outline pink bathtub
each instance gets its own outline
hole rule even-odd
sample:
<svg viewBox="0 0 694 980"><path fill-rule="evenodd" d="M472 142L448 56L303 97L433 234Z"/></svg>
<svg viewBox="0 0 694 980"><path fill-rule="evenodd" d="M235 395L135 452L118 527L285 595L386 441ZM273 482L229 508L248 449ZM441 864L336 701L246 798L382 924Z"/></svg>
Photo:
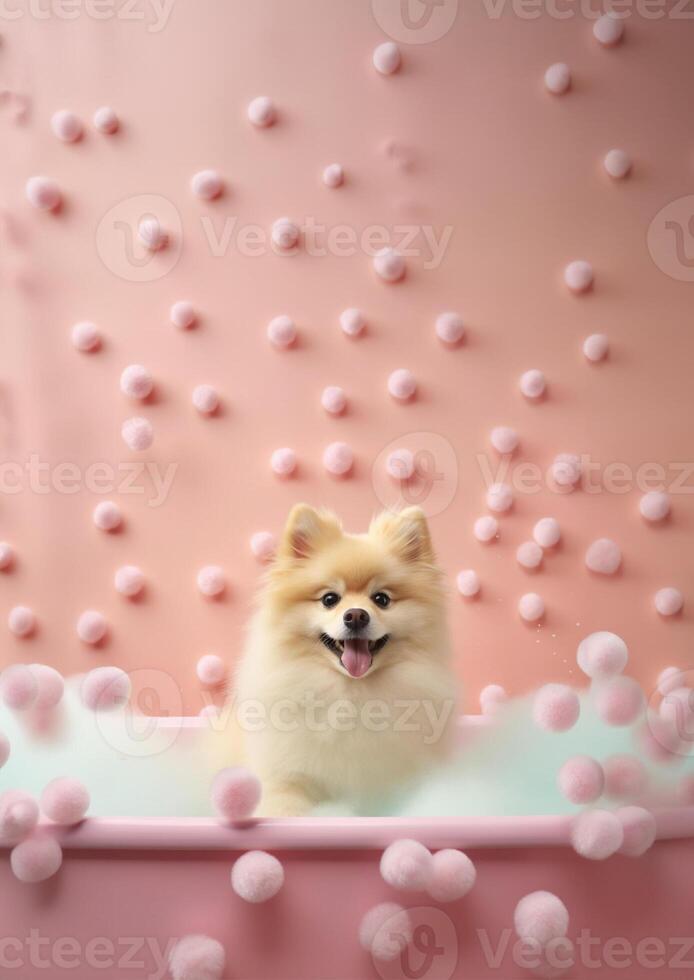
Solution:
<svg viewBox="0 0 694 980"><path fill-rule="evenodd" d="M5 853L0 861L0 976L30 980L122 978L157 980L167 976L167 951L179 936L199 932L220 939L227 951L226 980L366 980L370 978L514 980L535 975L536 954L517 942L511 925L516 902L528 892L543 888L559 895L570 909L574 964L565 975L570 978L624 977L630 979L694 976L694 807L659 811L657 844L642 858L615 857L603 863L578 858L568 844L570 818L549 816L444 819L324 818L255 821L244 827L229 827L211 819L90 819L75 829L53 828L64 849L64 864L57 876L40 885L21 884L13 877ZM415 837L431 848L458 847L470 854L478 870L477 883L466 899L442 906L421 895L396 893L380 879L378 863L383 847L400 837ZM358 944L359 921L370 907L383 901L398 901L410 909L415 928L413 944L394 962L375 961ZM284 889L265 905L249 905L233 894L229 879L231 865L239 854L253 848L267 849L282 859L286 873ZM187 721L186 727L198 727L199 719Z"/></svg>

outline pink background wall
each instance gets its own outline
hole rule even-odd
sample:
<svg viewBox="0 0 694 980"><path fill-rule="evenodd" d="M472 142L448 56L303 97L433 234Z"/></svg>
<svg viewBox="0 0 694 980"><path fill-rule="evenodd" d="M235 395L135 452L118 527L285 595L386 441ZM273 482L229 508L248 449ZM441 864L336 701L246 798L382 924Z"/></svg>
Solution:
<svg viewBox="0 0 694 980"><path fill-rule="evenodd" d="M387 79L373 71L370 52L387 37L366 1L177 2L158 30L150 3L135 7L146 19L97 19L81 7L76 19L22 17L3 23L0 118L3 133L0 394L2 458L23 464L35 453L53 476L62 462L117 467L142 459L159 468L178 467L164 504L148 506L156 493L146 476L136 480L145 493L36 493L24 476L22 493L0 493L0 536L16 547L17 565L0 576L1 659L50 662L70 672L106 662L144 671L136 680L161 692L141 705L149 710L198 711L202 703L194 662L206 651L236 658L260 570L247 545L252 531L280 529L289 507L300 499L334 508L352 531L363 529L373 511L399 494L382 476L384 449L400 445L431 452L442 478L422 501L452 587L451 612L458 666L470 708L481 686L494 680L517 692L546 680L578 680L574 651L581 636L601 627L623 634L632 652L631 670L651 689L661 666L691 663L692 497L673 488L673 517L661 527L646 526L638 513L637 467L661 463L670 486L678 474L671 464L692 460L693 273L664 218L679 222L694 261L694 238L689 233L694 172L692 24L630 15L622 45L602 49L586 16L521 18L509 1L497 20L480 4L465 4L452 28L436 42L403 46L403 70ZM433 269L421 233L404 282L390 286L376 280L367 254L240 254L237 233L243 225L269 226L282 215L327 226L425 226L452 234L442 261ZM486 547L472 538L473 519L486 512L480 452L497 465L487 435L498 424L514 425L523 440L513 464L529 461L545 470L557 452L587 453L602 466L627 464L629 492L518 493L513 513L501 519L501 539ZM139 198L174 232L171 247L144 264L128 264L123 226L143 212ZM515 549L545 514L561 520L564 543L537 574L525 573L515 562ZM591 577L582 563L586 546L606 534L624 549L623 572L613 579ZM35 173L55 177L66 195L61 214L35 212L24 199L24 181ZM156 396L140 408L119 392L119 373L132 362L147 365L156 379ZM357 460L352 477L338 482L321 470L324 445L339 439L351 443ZM434 318L445 309L460 310L469 326L467 343L447 351L434 336ZM156 437L150 452L133 454L120 441L121 422L136 413L151 419ZM97 651L82 645L74 632L77 616L89 607L105 613L110 637ZM195 588L195 572L207 562L223 565L231 583L222 601L203 600ZM192 196L188 180L202 167L218 168L228 185L222 199L207 205ZM265 340L266 322L284 312L295 318L301 337L295 349L278 353ZM593 292L575 298L562 283L563 266L577 257L591 261L597 274ZM113 571L124 563L140 565L149 583L141 601L124 600L113 588ZM86 136L76 145L61 144L50 131L50 116L68 107L85 119ZM106 338L101 352L85 356L71 348L70 327L78 320L96 321ZM256 131L245 118L246 104L259 93L272 96L281 112L276 127ZM91 524L92 507L104 497L118 501L126 517L123 531L106 535ZM401 366L415 371L420 389L412 404L397 404L386 392L388 374ZM224 403L220 416L205 420L190 405L190 390L201 381L217 385ZM541 404L526 403L516 385L521 372L536 366L548 375L549 395ZM556 60L569 63L575 81L569 94L554 98L542 88L543 71ZM666 621L653 610L652 594L666 584L683 589L685 613ZM34 636L17 640L3 624L15 604L32 606L40 623ZM548 613L541 628L524 626L515 608L527 590L542 593ZM199 328L181 333L168 324L169 306L186 297L201 311ZM268 468L270 453L279 446L293 446L300 460L296 477L282 482ZM628 150L634 173L619 183L603 173L601 159L612 146ZM580 350L585 335L608 332L612 350L605 364L589 366ZM346 416L332 419L319 406L325 384L342 384L350 400ZM455 573L470 566L478 571L484 588L477 602L463 601L454 591ZM354 305L366 312L366 335L351 341L338 329L339 312ZM94 132L90 116L103 103L115 107L123 126L113 138ZM322 168L335 160L345 166L345 186L330 191L320 183ZM203 219L221 236L226 220L230 240L223 255L212 254ZM656 220L649 252L648 225L670 201L679 201Z"/></svg>

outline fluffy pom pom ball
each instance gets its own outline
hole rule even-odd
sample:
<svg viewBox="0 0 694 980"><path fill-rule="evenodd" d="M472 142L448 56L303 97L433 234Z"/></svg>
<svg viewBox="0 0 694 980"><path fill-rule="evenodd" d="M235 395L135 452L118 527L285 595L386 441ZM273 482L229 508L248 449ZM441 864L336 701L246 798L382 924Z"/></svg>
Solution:
<svg viewBox="0 0 694 980"><path fill-rule="evenodd" d="M250 541L250 548L252 553L259 561L266 562L271 560L276 552L277 542L274 534L268 531L259 531L252 535Z"/></svg>
<svg viewBox="0 0 694 980"><path fill-rule="evenodd" d="M601 796L604 788L605 778L602 766L594 759L588 756L576 756L567 760L560 769L557 779L560 792L571 802L578 805L593 803Z"/></svg>
<svg viewBox="0 0 694 980"><path fill-rule="evenodd" d="M189 935L180 939L172 949L169 955L169 964L172 980L222 980L225 968L226 960L224 948L220 942L204 935Z"/></svg>
<svg viewBox="0 0 694 980"><path fill-rule="evenodd" d="M191 179L191 189L194 195L204 200L210 201L219 197L223 190L223 181L219 173L212 169L206 169L196 173Z"/></svg>
<svg viewBox="0 0 694 980"><path fill-rule="evenodd" d="M71 333L71 340L74 348L82 352L92 352L98 349L101 344L101 336L100 332L94 323L86 321L76 323L72 328Z"/></svg>
<svg viewBox="0 0 694 980"><path fill-rule="evenodd" d="M483 715L492 715L496 713L502 705L506 704L509 700L509 696L505 689L500 685L496 684L491 684L484 687L480 693L479 698L479 703Z"/></svg>
<svg viewBox="0 0 694 980"><path fill-rule="evenodd" d="M62 850L57 840L48 834L41 834L37 832L25 839L15 846L10 855L11 868L16 878L25 883L36 883L44 881L55 875L62 865Z"/></svg>
<svg viewBox="0 0 694 980"><path fill-rule="evenodd" d="M226 675L226 667L222 658L215 654L206 654L199 659L196 665L196 674L201 683L206 685L213 686L220 684L224 679Z"/></svg>
<svg viewBox="0 0 694 980"><path fill-rule="evenodd" d="M37 696L35 702L35 706L43 710L52 709L60 703L63 697L65 684L62 675L54 668L45 664L32 664L29 668L37 683Z"/></svg>
<svg viewBox="0 0 694 980"><path fill-rule="evenodd" d="M101 106L95 112L93 118L93 124L96 130L107 135L111 135L117 132L119 128L119 119L115 111L111 107Z"/></svg>
<svg viewBox="0 0 694 980"><path fill-rule="evenodd" d="M13 565L15 558L14 550L10 544L6 542L0 542L0 570L4 571L8 569Z"/></svg>
<svg viewBox="0 0 694 980"><path fill-rule="evenodd" d="M39 816L39 809L38 804L32 796L23 790L9 789L0 794L0 845L13 845L21 841L31 834L38 822Z"/></svg>
<svg viewBox="0 0 694 980"><path fill-rule="evenodd" d="M470 598L475 597L480 592L480 582L479 577L475 571L471 569L467 569L459 572L456 578L456 584L458 591L463 597Z"/></svg>
<svg viewBox="0 0 694 980"><path fill-rule="evenodd" d="M322 179L325 186L334 189L342 185L344 181L344 173L342 165L335 163L329 165L323 170Z"/></svg>
<svg viewBox="0 0 694 980"><path fill-rule="evenodd" d="M14 635L22 638L30 636L35 631L36 625L36 617L33 611L29 608L25 606L15 606L10 611L8 615L8 628Z"/></svg>
<svg viewBox="0 0 694 980"><path fill-rule="evenodd" d="M393 371L388 379L388 390L391 396L397 400L402 401L407 401L413 397L416 392L417 384L415 377L410 370L404 368Z"/></svg>
<svg viewBox="0 0 694 980"><path fill-rule="evenodd" d="M644 854L655 842L657 830L656 819L650 811L638 806L627 806L616 810L615 815L621 824L623 832L623 841L618 853L633 857L638 857Z"/></svg>
<svg viewBox="0 0 694 980"><path fill-rule="evenodd" d="M249 103L247 110L247 115L250 122L255 126L260 128L264 128L272 125L276 119L276 109L272 100L266 96L258 96Z"/></svg>
<svg viewBox="0 0 694 980"><path fill-rule="evenodd" d="M594 278L593 268L590 263L584 260L577 260L568 264L564 271L564 280L567 286L572 292L579 293L583 293L590 289L593 284Z"/></svg>
<svg viewBox="0 0 694 980"><path fill-rule="evenodd" d="M605 778L605 795L612 799L627 800L635 798L645 790L648 780L647 770L642 762L635 756L624 754L616 754L605 759L602 764Z"/></svg>
<svg viewBox="0 0 694 980"><path fill-rule="evenodd" d="M380 74L385 75L389 75L397 72L401 64L401 54L398 45L393 42L386 42L377 46L374 51L372 57L373 65Z"/></svg>
<svg viewBox="0 0 694 980"><path fill-rule="evenodd" d="M673 666L670 666L661 671L657 679L657 688L660 694L664 696L669 693L683 686L684 682L684 674L680 669Z"/></svg>
<svg viewBox="0 0 694 980"><path fill-rule="evenodd" d="M355 337L362 333L366 325L366 320L364 314L359 310L352 307L341 312L339 320L341 329L348 336Z"/></svg>
<svg viewBox="0 0 694 980"><path fill-rule="evenodd" d="M155 252L165 248L168 243L168 234L156 217L150 216L142 219L138 225L138 237L141 243L148 251Z"/></svg>
<svg viewBox="0 0 694 980"><path fill-rule="evenodd" d="M573 820L571 830L571 842L574 849L579 855L591 860L603 860L615 854L623 844L624 838L624 832L621 821L614 813L601 809L591 809L578 814Z"/></svg>
<svg viewBox="0 0 694 980"><path fill-rule="evenodd" d="M650 491L642 496L639 502L639 509L642 516L647 520L651 522L659 522L665 519L670 513L670 497L668 493L660 491Z"/></svg>
<svg viewBox="0 0 694 980"><path fill-rule="evenodd" d="M406 891L415 891L424 890L427 886L430 878L432 866L432 855L426 847L417 841L409 839L403 839L392 842L384 851L380 863L380 872L385 882L395 889Z"/></svg>
<svg viewBox="0 0 694 980"><path fill-rule="evenodd" d="M632 161L630 156L624 150L618 149L611 149L605 156L603 162L604 168L608 175L614 179L622 179L628 175L632 168Z"/></svg>
<svg viewBox="0 0 694 980"><path fill-rule="evenodd" d="M514 913L514 927L519 939L538 944L544 948L551 940L566 936L569 926L569 915L567 907L557 896L547 891L540 890L526 895L517 904Z"/></svg>
<svg viewBox="0 0 694 980"><path fill-rule="evenodd" d="M413 926L407 911L400 905L388 902L377 905L368 911L362 919L359 930L359 939L361 946L378 960L391 961L397 958L413 939Z"/></svg>
<svg viewBox="0 0 694 980"><path fill-rule="evenodd" d="M628 659L628 649L623 639L616 634L608 631L598 631L587 636L579 644L577 651L577 661L580 668L586 675L594 679L606 679L621 673L627 665Z"/></svg>
<svg viewBox="0 0 694 980"><path fill-rule="evenodd" d="M588 361L595 363L602 361L607 355L609 348L609 341L607 335L603 334L592 334L586 338L583 344L583 351L584 355Z"/></svg>
<svg viewBox="0 0 694 980"><path fill-rule="evenodd" d="M259 803L262 791L260 782L256 776L246 768L240 767L230 767L221 770L214 778L211 789L211 797L214 808L220 816L233 821L246 820L252 815Z"/></svg>
<svg viewBox="0 0 694 980"><path fill-rule="evenodd" d="M81 121L77 115L73 112L68 110L59 110L52 115L50 122L51 129L56 137L64 142L75 142L79 140L83 133L83 126Z"/></svg>
<svg viewBox="0 0 694 980"><path fill-rule="evenodd" d="M345 476L351 471L354 461L354 455L350 446L343 442L335 442L328 445L325 449L323 455L323 465L327 472L335 476Z"/></svg>
<svg viewBox="0 0 694 980"><path fill-rule="evenodd" d="M589 546L585 556L585 563L589 570L599 574L612 575L616 573L620 567L622 560L621 550L613 540L606 538L599 538Z"/></svg>
<svg viewBox="0 0 694 980"><path fill-rule="evenodd" d="M66 777L62 777L53 780L47 784L42 793L40 799L41 810L49 819L58 824L70 826L78 823L84 819L90 804L90 794L84 785L77 779Z"/></svg>
<svg viewBox="0 0 694 980"><path fill-rule="evenodd" d="M121 526L122 520L122 513L119 507L113 501L101 501L96 506L93 512L93 521L95 526L101 530L108 532L116 530Z"/></svg>
<svg viewBox="0 0 694 980"><path fill-rule="evenodd" d="M458 344L465 337L465 325L461 316L457 313L448 311L442 313L437 317L435 325L436 335L442 343L452 345Z"/></svg>
<svg viewBox="0 0 694 980"><path fill-rule="evenodd" d="M512 428L505 426L500 426L492 429L490 436L490 441L493 447L498 453L503 455L512 454L518 446L519 442L519 438L517 432Z"/></svg>
<svg viewBox="0 0 694 980"><path fill-rule="evenodd" d="M557 545L561 537L561 531L559 523L555 518L548 517L546 518L541 518L535 525L533 529L533 537L536 543L544 549L552 548Z"/></svg>
<svg viewBox="0 0 694 980"><path fill-rule="evenodd" d="M231 882L233 891L241 898L250 903L257 904L266 902L275 896L283 886L284 880L284 870L280 861L274 856L262 851L249 851L244 854L234 863L231 873Z"/></svg>
<svg viewBox="0 0 694 980"><path fill-rule="evenodd" d="M107 623L104 616L100 612L93 610L87 610L79 616L76 626L76 632L81 641L90 645L95 645L101 642L105 637L108 630Z"/></svg>
<svg viewBox="0 0 694 980"><path fill-rule="evenodd" d="M12 710L25 710L30 707L36 702L39 692L38 679L28 666L21 664L14 664L4 669L0 675L0 696L4 705Z"/></svg>
<svg viewBox="0 0 694 980"><path fill-rule="evenodd" d="M376 253L373 259L373 267L378 277L387 282L396 282L400 280L404 277L406 270L406 265L404 257L391 248L385 248Z"/></svg>
<svg viewBox="0 0 694 980"><path fill-rule="evenodd" d="M580 457L575 454L563 453L556 456L551 466L551 474L555 484L560 488L569 489L573 488L579 483L582 473L582 466Z"/></svg>
<svg viewBox="0 0 694 980"><path fill-rule="evenodd" d="M476 868L470 858L460 850L450 849L444 849L434 854L431 860L429 880L426 890L435 901L445 903L458 900L465 896L474 886L476 879Z"/></svg>
<svg viewBox="0 0 694 980"><path fill-rule="evenodd" d="M217 391L212 385L206 384L199 384L192 391L191 399L193 405L200 414L209 416L214 414L218 410L220 399Z"/></svg>
<svg viewBox="0 0 694 980"><path fill-rule="evenodd" d="M151 447L153 440L153 429L151 424L147 419L140 417L132 417L123 422L121 429L121 435L127 447L134 451L145 451Z"/></svg>
<svg viewBox="0 0 694 980"><path fill-rule="evenodd" d="M543 559L543 549L534 541L527 541L518 546L516 553L516 559L519 565L527 569L536 569L540 567Z"/></svg>
<svg viewBox="0 0 694 980"><path fill-rule="evenodd" d="M279 349L286 349L293 345L297 337L297 329L295 324L289 316L285 315L279 315L271 320L267 328L267 335L268 339L273 346Z"/></svg>
<svg viewBox="0 0 694 980"><path fill-rule="evenodd" d="M399 448L389 454L386 461L386 469L389 475L392 479L403 481L410 479L413 475L415 471L415 460L414 455L408 448Z"/></svg>
<svg viewBox="0 0 694 980"><path fill-rule="evenodd" d="M544 76L544 83L547 90L554 95L561 95L568 91L571 85L571 74L569 66L564 63L555 63L548 67Z"/></svg>
<svg viewBox="0 0 694 980"><path fill-rule="evenodd" d="M624 726L633 724L643 713L645 706L645 698L642 690L638 683L632 678L624 676L618 676L600 684L596 689L594 703L596 713L601 720L610 725L617 726Z"/></svg>
<svg viewBox="0 0 694 980"><path fill-rule="evenodd" d="M601 16L593 25L593 34L597 41L604 46L609 47L617 45L621 40L624 34L624 21L612 12L608 12Z"/></svg>
<svg viewBox="0 0 694 980"><path fill-rule="evenodd" d="M62 202L62 193L56 182L47 177L37 176L29 179L26 184L25 191L27 199L32 206L40 210L47 211L54 211L58 209Z"/></svg>
<svg viewBox="0 0 694 980"><path fill-rule="evenodd" d="M212 565L207 565L200 569L197 575L197 585L200 592L207 597L215 597L221 595L224 591L226 587L226 577L224 571L220 566Z"/></svg>
<svg viewBox="0 0 694 980"><path fill-rule="evenodd" d="M499 525L497 520L490 515L486 515L477 519L473 526L473 533L476 539L483 543L488 543L496 538L499 532Z"/></svg>
<svg viewBox="0 0 694 980"><path fill-rule="evenodd" d="M293 248L297 245L300 235L300 227L288 217L283 217L278 219L273 223L271 231L271 240L276 247L281 250L288 250Z"/></svg>
<svg viewBox="0 0 694 980"><path fill-rule="evenodd" d="M295 471L297 464L297 460L296 453L291 448L283 447L274 451L271 457L271 467L274 473L281 477L288 477Z"/></svg>
<svg viewBox="0 0 694 980"><path fill-rule="evenodd" d="M654 597L654 604L658 613L663 616L672 616L678 614L682 609L684 600L681 591L673 587L666 587L658 591Z"/></svg>
<svg viewBox="0 0 694 980"><path fill-rule="evenodd" d="M486 494L486 503L490 510L499 513L504 513L510 510L514 502L514 494L510 485L503 483L495 483L490 486Z"/></svg>
<svg viewBox="0 0 694 980"><path fill-rule="evenodd" d="M139 400L144 400L151 394L154 385L152 376L148 370L143 366L138 364L132 364L125 368L122 373L120 379L120 387L123 394L132 399Z"/></svg>
<svg viewBox="0 0 694 980"><path fill-rule="evenodd" d="M114 587L118 593L129 598L135 597L141 593L145 584L145 579L144 574L137 566L129 565L118 568L114 575Z"/></svg>
<svg viewBox="0 0 694 980"><path fill-rule="evenodd" d="M344 389L338 386L327 386L323 391L321 397L321 404L325 411L332 415L339 415L344 411L347 401Z"/></svg>
<svg viewBox="0 0 694 980"><path fill-rule="evenodd" d="M522 394L527 398L532 400L536 400L542 397L546 390L546 380L542 371L535 369L527 370L521 377L519 383Z"/></svg>
<svg viewBox="0 0 694 980"><path fill-rule="evenodd" d="M176 302L171 306L169 315L171 323L179 329L183 330L191 328L196 322L197 317L195 309L189 301L182 300Z"/></svg>
<svg viewBox="0 0 694 980"><path fill-rule="evenodd" d="M580 704L579 699L575 691L566 685L558 684L546 684L536 693L533 703L533 720L537 726L547 731L556 732L565 732L572 728L577 722L580 712Z"/></svg>
<svg viewBox="0 0 694 980"><path fill-rule="evenodd" d="M86 707L92 710L113 710L123 707L129 700L132 689L132 685L128 674L120 668L113 666L103 666L91 670L83 679L80 691L81 698Z"/></svg>
<svg viewBox="0 0 694 980"><path fill-rule="evenodd" d="M524 621L531 623L538 622L544 616L545 610L545 604L543 599L538 593L525 593L519 600L518 605L519 614Z"/></svg>

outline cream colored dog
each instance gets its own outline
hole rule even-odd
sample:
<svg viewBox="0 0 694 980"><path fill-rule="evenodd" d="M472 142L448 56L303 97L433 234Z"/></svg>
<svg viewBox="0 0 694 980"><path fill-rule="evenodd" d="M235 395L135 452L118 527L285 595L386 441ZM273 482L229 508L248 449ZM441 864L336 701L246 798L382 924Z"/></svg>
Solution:
<svg viewBox="0 0 694 980"><path fill-rule="evenodd" d="M301 815L327 799L357 802L403 785L445 754L451 743L456 684L450 670L443 577L435 562L426 520L420 508L409 508L400 513L385 513L373 520L367 534L345 534L335 516L300 504L292 510L277 555L271 567L237 677L236 707L244 744L245 762L263 782L262 815Z"/></svg>

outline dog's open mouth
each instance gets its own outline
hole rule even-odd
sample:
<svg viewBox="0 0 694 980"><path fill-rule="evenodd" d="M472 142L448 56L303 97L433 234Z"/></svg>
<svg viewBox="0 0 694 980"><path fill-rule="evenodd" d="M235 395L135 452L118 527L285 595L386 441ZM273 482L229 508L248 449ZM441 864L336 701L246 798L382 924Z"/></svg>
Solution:
<svg viewBox="0 0 694 980"><path fill-rule="evenodd" d="M320 638L324 645L338 656L343 667L352 677L358 678L364 676L370 668L374 657L385 645L388 641L390 635L386 634L376 640L370 640L359 638L348 638L344 640L337 640L326 633L322 633Z"/></svg>

